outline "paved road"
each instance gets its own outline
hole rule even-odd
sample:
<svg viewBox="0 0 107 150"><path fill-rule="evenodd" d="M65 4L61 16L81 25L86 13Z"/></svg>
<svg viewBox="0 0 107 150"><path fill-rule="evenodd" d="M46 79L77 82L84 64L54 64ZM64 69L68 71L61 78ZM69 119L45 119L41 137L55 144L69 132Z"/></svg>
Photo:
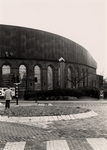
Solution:
<svg viewBox="0 0 107 150"><path fill-rule="evenodd" d="M80 101L82 102L77 101L79 102L62 102L62 105L69 105L87 108L94 110L98 115L98 116L90 118L85 119L81 119L64 121L57 121L50 123L49 123L47 128L42 128L42 126L30 126L16 123L0 122L0 150L5 150L7 146L8 147L11 147L11 149L10 150L12 150L12 149L12 145L14 145L13 149L14 150L16 145L17 149L20 145L21 149L18 150L55 150L57 147L57 150L106 150L107 146L107 101L93 101L95 102L90 101L84 102ZM56 103L58 104L54 103L55 106L60 105L61 102ZM15 143L10 143L12 142L17 142Z"/></svg>

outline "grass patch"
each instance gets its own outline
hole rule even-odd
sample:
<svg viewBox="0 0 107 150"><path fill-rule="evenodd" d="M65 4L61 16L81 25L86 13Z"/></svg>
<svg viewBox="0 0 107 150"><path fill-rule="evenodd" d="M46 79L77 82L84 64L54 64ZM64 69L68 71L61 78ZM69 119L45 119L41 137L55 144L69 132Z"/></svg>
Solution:
<svg viewBox="0 0 107 150"><path fill-rule="evenodd" d="M89 109L82 108L78 107L62 106L21 106L17 107L11 107L10 110L10 116L22 117L26 117L39 116L51 116L64 115L75 114L82 113L90 111ZM8 114L8 112L3 111L5 110L0 110L0 115L5 116L9 115Z"/></svg>

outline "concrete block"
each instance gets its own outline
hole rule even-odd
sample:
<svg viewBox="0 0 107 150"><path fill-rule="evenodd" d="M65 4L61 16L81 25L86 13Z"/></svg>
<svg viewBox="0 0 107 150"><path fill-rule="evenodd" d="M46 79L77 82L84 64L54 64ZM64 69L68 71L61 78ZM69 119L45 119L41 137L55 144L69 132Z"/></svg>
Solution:
<svg viewBox="0 0 107 150"><path fill-rule="evenodd" d="M64 120L68 120L65 115L61 115L63 121Z"/></svg>
<svg viewBox="0 0 107 150"><path fill-rule="evenodd" d="M69 115L65 115L68 120L70 120L71 119Z"/></svg>
<svg viewBox="0 0 107 150"><path fill-rule="evenodd" d="M58 120L62 120L62 117L61 116L57 116Z"/></svg>
<svg viewBox="0 0 107 150"><path fill-rule="evenodd" d="M58 117L57 116L53 116L54 121L57 121L58 119Z"/></svg>
<svg viewBox="0 0 107 150"><path fill-rule="evenodd" d="M71 114L69 115L71 119L75 119L73 115Z"/></svg>

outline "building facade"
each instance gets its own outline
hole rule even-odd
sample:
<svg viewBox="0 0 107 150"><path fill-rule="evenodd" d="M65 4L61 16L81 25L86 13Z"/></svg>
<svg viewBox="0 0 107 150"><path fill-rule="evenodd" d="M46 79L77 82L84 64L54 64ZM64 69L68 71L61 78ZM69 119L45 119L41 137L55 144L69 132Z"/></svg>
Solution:
<svg viewBox="0 0 107 150"><path fill-rule="evenodd" d="M14 83L12 79L13 74L17 83L18 76L20 80L19 90L19 94L22 96L25 90L50 90L58 88L75 88L80 87L91 86L96 87L96 76L97 63L96 62L87 50L80 45L64 37L54 34L43 31L28 28L13 26L4 25L0 25L0 87L6 87L7 85L14 86ZM74 84L72 81L74 77L78 81Z"/></svg>

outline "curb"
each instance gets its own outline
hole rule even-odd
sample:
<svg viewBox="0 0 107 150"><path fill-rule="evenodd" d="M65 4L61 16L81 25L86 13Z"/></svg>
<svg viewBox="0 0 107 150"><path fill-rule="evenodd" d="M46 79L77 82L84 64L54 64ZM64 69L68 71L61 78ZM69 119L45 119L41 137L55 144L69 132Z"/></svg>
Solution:
<svg viewBox="0 0 107 150"><path fill-rule="evenodd" d="M28 123L43 122L49 122L63 120L68 120L79 119L93 117L99 115L96 113L92 110L93 111L85 112L87 113L73 114L68 115L54 116L47 116L33 117L14 117L2 116L4 117L0 116L0 121L9 122L24 123Z"/></svg>

